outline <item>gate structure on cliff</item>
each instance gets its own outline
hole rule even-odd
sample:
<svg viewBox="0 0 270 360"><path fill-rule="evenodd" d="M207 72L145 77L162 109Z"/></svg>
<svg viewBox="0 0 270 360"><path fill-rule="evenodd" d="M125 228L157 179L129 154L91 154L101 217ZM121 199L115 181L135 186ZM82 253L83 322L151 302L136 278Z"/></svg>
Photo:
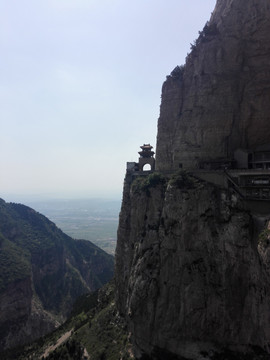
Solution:
<svg viewBox="0 0 270 360"><path fill-rule="evenodd" d="M143 171L145 165L150 165L151 169L150 171L154 171L155 169L155 161L154 157L153 157L155 153L152 150L153 147L149 144L145 144L139 147L143 150L139 152L139 154L140 156L138 165L139 169L139 171Z"/></svg>
<svg viewBox="0 0 270 360"><path fill-rule="evenodd" d="M135 175L146 175L154 171L155 169L155 160L154 156L155 152L151 150L154 148L149 144L145 144L141 146L140 145L141 150L142 151L138 152L140 156L138 162L139 163L133 162L127 162L127 173L129 174L133 173ZM150 166L150 170L145 170L145 169L148 164Z"/></svg>

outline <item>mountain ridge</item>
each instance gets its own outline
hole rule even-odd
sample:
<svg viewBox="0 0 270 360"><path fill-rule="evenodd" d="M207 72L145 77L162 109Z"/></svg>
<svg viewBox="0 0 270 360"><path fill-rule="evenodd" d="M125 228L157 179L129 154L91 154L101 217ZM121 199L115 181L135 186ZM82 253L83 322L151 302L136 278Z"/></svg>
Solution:
<svg viewBox="0 0 270 360"><path fill-rule="evenodd" d="M22 204L8 203L0 199L0 262L1 266L0 281L0 308L1 312L0 321L1 326L0 345L1 349L8 348L43 335L57 326L65 319L74 301L79 295L95 290L111 279L113 275L114 259L89 241L83 240L75 240L66 235L45 217L34 210Z"/></svg>

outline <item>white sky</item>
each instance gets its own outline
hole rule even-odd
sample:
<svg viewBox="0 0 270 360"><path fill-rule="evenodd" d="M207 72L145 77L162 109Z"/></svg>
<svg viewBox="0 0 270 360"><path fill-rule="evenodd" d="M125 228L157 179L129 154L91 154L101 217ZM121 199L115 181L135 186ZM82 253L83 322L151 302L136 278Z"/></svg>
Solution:
<svg viewBox="0 0 270 360"><path fill-rule="evenodd" d="M191 43L195 40L214 9L215 0L23 0L0 0L0 197L8 201L19 201L25 197L121 197L126 161L137 161L139 148L144 143L151 143L155 148L162 82L175 66L183 64Z"/></svg>

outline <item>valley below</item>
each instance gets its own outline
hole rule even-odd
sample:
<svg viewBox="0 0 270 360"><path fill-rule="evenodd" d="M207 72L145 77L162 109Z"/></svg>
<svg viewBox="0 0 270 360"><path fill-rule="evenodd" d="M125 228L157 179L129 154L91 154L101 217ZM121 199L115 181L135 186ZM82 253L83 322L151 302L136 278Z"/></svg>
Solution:
<svg viewBox="0 0 270 360"><path fill-rule="evenodd" d="M56 225L43 215L31 208L22 204L8 203L0 199L0 321L0 352L27 343L45 335L54 330L67 319L77 298L84 294L93 292L112 279L114 270L114 258L91 242L86 240L76 240L61 231Z"/></svg>
<svg viewBox="0 0 270 360"><path fill-rule="evenodd" d="M91 241L109 254L114 255L116 244L116 236L119 217L120 205L121 205L120 200L94 199L51 199L49 200L27 202L27 205L33 208L47 217L53 222L65 233L75 239L82 239Z"/></svg>

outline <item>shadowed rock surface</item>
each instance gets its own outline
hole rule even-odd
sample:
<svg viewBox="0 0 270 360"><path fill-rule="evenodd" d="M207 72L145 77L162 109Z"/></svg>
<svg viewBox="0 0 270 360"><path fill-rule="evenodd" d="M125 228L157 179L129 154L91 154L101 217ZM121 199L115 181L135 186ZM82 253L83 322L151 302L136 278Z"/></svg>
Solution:
<svg viewBox="0 0 270 360"><path fill-rule="evenodd" d="M136 355L140 358L144 354L157 358L154 354L163 351L187 358L198 359L201 352L213 353L221 351L222 347L237 351L249 352L254 345L267 350L270 337L269 274L257 249L256 229L251 215L243 209L241 201L226 191L206 183L195 182L194 186L183 184L179 186L171 180L146 190L136 190L135 186L126 184L120 218L116 259L117 291L117 300L120 310L127 318L133 337Z"/></svg>
<svg viewBox="0 0 270 360"><path fill-rule="evenodd" d="M166 179L156 174L140 177L127 176L124 186L116 253L116 296L119 310L126 318L132 337L136 359L268 359L270 351L270 315L269 228L262 232L270 218L270 210L261 217L259 207L254 211L235 193L230 190L197 180L183 172L172 176L179 166L185 169L197 169L202 160L231 159L236 148L251 149L270 143L270 4L268 0L218 0L213 14L193 46L184 66L176 67L163 85L160 115L158 126L156 157L156 168Z"/></svg>

